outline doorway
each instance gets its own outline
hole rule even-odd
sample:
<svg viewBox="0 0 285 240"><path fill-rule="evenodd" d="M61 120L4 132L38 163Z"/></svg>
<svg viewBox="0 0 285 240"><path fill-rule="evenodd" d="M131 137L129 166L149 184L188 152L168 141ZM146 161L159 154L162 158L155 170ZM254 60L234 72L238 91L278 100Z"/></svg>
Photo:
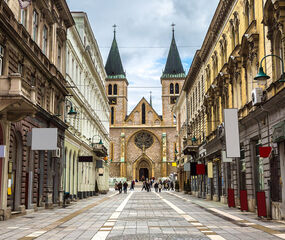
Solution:
<svg viewBox="0 0 285 240"><path fill-rule="evenodd" d="M149 172L148 168L140 168L139 173L139 180L142 181L148 179L149 179Z"/></svg>

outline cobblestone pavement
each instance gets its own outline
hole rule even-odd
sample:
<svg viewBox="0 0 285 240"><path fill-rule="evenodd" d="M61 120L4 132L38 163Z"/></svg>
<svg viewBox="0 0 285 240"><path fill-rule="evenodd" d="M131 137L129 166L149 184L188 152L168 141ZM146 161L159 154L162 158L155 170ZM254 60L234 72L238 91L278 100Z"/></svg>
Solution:
<svg viewBox="0 0 285 240"><path fill-rule="evenodd" d="M102 195L78 201L65 208L58 208L51 210L45 210L14 218L6 221L0 222L0 239L21 239L25 240L36 239L66 239L70 240L74 239L111 240L126 239L131 240L142 239L168 240L177 239L181 240L192 239L209 239L218 240L227 239L231 240L240 239L285 239L285 225L283 222L259 220L254 213L243 213L236 209L230 209L226 206L222 204L193 197L182 193L172 192L173 191L160 193L150 192L141 192L139 188L134 191L127 194L117 194L112 190L106 195Z"/></svg>

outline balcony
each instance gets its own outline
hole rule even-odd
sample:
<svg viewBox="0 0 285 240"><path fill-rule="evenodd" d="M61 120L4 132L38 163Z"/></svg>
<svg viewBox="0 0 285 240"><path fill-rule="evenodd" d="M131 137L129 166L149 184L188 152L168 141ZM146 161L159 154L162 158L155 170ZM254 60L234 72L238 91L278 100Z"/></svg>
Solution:
<svg viewBox="0 0 285 240"><path fill-rule="evenodd" d="M37 111L36 104L36 96L34 87L30 86L20 74L16 73L8 76L0 76L0 119L5 117L9 121L15 122L19 121L28 116L34 115Z"/></svg>
<svg viewBox="0 0 285 240"><path fill-rule="evenodd" d="M99 143L92 143L93 151L98 157L104 157L108 156L107 149L103 144Z"/></svg>
<svg viewBox="0 0 285 240"><path fill-rule="evenodd" d="M186 155L190 155L194 158L198 152L199 150L199 146L194 142L190 139L186 140L184 140L183 143L183 154Z"/></svg>

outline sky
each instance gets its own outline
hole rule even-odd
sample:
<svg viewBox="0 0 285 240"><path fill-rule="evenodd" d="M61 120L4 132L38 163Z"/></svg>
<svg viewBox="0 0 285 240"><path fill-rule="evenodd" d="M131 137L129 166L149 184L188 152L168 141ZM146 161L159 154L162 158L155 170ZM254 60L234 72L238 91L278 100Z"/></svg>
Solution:
<svg viewBox="0 0 285 240"><path fill-rule="evenodd" d="M195 53L201 46L206 33L219 1L220 0L115 0L66 0L69 6L71 11L83 11L87 13L105 65L113 38L113 24L117 25L117 32L116 36L123 65L126 72L129 84L128 95L128 112L130 113L143 96L149 101L150 97L150 90L152 93L152 100L154 109L160 114L162 114L161 98L161 89L160 78L166 62L172 36L172 29L171 24L175 23L175 38L186 74L188 72Z"/></svg>

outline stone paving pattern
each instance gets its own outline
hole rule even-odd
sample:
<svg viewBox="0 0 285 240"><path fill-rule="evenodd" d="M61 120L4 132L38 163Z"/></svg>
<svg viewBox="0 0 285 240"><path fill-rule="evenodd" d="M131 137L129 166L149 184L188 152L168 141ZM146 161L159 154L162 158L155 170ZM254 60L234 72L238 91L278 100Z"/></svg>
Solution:
<svg viewBox="0 0 285 240"><path fill-rule="evenodd" d="M129 194L120 194L114 195L115 191L111 191L106 195L102 195L78 201L73 203L66 208L58 208L51 210L45 210L14 218L6 221L0 222L0 239L36 239L47 240L66 239L70 240L77 239L95 239L95 236L98 231L109 231L108 235L106 239L114 240L121 239L133 240L140 239L155 239L157 240L168 239L228 239L232 240L241 239L245 240L250 239L282 239L263 230L263 227L285 233L285 224L281 222L262 220L258 219L254 213L243 213L234 208L230 209L225 205L215 202L196 198L182 193L172 192L163 192L158 195L153 192L142 192L137 188L124 207L117 219L109 230L102 230L102 226L109 220L111 216L126 198ZM240 224L236 221L225 218L208 210L213 208L225 212L248 221L253 224L256 224L261 227L258 229ZM36 238L29 238L28 235L42 230L56 222L62 221L62 224L56 224L51 230L44 233ZM172 207L168 204L175 206L197 221L197 223L192 224L188 221ZM103 202L79 214L75 214L79 210L85 208L99 201ZM201 231L205 226L209 231ZM167 200L168 205L163 199ZM188 201L181 199L182 197ZM215 235L209 232L214 232Z"/></svg>

